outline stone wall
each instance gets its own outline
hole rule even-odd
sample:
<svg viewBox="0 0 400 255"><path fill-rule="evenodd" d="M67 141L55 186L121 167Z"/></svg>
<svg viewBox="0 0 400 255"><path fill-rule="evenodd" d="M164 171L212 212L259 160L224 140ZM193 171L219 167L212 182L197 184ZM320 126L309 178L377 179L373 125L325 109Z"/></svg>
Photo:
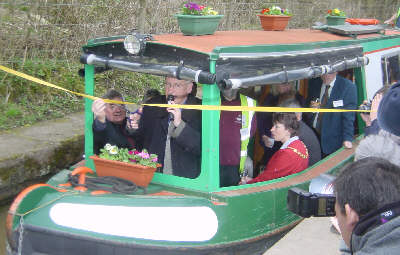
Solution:
<svg viewBox="0 0 400 255"><path fill-rule="evenodd" d="M84 113L76 113L62 119L40 122L30 127L14 129L9 131L0 133L0 139L2 142L0 145L0 203L6 202L17 194L24 188L32 183L43 182L60 170L68 167L80 161L84 152Z"/></svg>

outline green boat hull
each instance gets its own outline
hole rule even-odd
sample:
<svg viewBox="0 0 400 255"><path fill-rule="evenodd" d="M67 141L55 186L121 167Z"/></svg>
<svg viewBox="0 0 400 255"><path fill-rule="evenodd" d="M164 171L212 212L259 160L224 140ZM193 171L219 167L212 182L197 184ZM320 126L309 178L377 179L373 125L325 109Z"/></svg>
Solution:
<svg viewBox="0 0 400 255"><path fill-rule="evenodd" d="M339 167L352 159L352 150L342 150L302 173L267 182L263 185L242 189L208 193L187 190L165 185L150 184L145 195L141 189L130 195L114 194L92 195L90 191L79 192L70 187L66 188L59 185L67 182L69 170L62 171L51 179L47 184L35 185L22 193L14 202L7 218L9 243L15 253L22 248L22 254L28 254L32 251L44 254L53 254L57 247L64 247L58 254L72 254L76 249L81 250L84 246L85 252L79 254L99 254L99 247L105 251L113 250L114 253L103 254L128 254L125 249L135 251L135 254L188 254L216 254L234 251L238 254L261 254L303 219L288 211L286 203L287 189L296 186L307 190L311 179L323 173L334 173ZM23 216L23 230L19 227ZM102 226L110 224L115 227L106 228ZM22 231L22 241L19 245L19 237Z"/></svg>

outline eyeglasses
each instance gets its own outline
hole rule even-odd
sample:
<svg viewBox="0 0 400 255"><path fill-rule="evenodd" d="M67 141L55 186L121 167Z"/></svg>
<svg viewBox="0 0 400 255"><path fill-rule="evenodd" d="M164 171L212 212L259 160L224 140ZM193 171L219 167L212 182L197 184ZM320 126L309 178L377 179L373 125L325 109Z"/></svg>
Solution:
<svg viewBox="0 0 400 255"><path fill-rule="evenodd" d="M165 86L167 88L173 88L180 89L184 87L190 83L166 83Z"/></svg>
<svg viewBox="0 0 400 255"><path fill-rule="evenodd" d="M107 105L109 106L111 110L115 110L119 108L119 109L124 110L126 110L126 106L122 104L111 104L113 103Z"/></svg>

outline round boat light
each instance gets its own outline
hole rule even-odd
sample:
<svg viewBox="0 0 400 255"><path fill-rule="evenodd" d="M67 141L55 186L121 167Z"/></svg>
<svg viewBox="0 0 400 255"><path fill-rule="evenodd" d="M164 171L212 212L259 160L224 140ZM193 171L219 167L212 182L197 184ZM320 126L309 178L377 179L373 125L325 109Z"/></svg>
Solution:
<svg viewBox="0 0 400 255"><path fill-rule="evenodd" d="M133 34L134 35L129 35L125 37L124 42L124 48L131 54L137 55L140 51L141 51L142 47L141 39L140 39Z"/></svg>

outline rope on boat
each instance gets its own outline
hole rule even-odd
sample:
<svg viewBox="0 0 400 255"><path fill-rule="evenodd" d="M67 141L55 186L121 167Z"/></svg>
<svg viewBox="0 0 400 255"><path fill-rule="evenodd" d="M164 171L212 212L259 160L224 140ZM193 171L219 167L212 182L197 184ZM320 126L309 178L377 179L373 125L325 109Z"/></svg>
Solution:
<svg viewBox="0 0 400 255"><path fill-rule="evenodd" d="M20 213L8 211L8 213L16 216L23 217L35 211L53 203L58 200L65 197L75 195L81 194L79 193L81 192L73 191L72 192L64 193L60 196L52 200L46 202L34 208L23 213Z"/></svg>
<svg viewBox="0 0 400 255"><path fill-rule="evenodd" d="M86 176L85 184L79 184L79 174L75 175L68 174L68 179L72 186L77 187L85 187L91 190L101 190L108 191L113 193L122 194L131 194L135 192L138 188L136 184L131 181L124 179L112 176L96 177L92 177Z"/></svg>

